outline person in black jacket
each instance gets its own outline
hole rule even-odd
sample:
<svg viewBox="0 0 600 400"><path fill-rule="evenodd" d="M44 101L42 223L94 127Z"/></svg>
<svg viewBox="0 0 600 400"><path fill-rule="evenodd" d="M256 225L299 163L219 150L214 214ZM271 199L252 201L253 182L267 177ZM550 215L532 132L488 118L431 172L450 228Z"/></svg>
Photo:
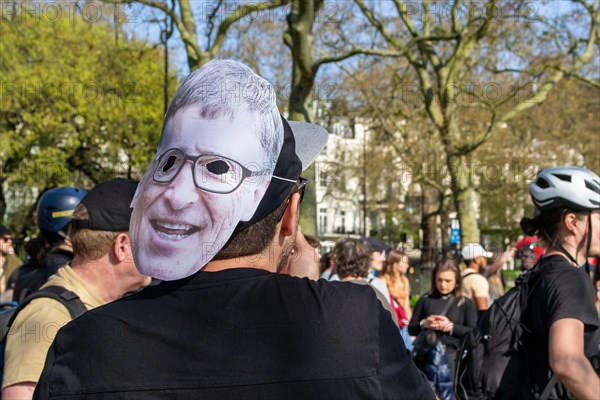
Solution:
<svg viewBox="0 0 600 400"><path fill-rule="evenodd" d="M477 322L477 316L474 304L470 299L462 295L460 273L456 261L447 259L437 264L432 273L430 291L421 297L415 306L407 331L412 335L417 335L424 329L434 330L438 333L446 349L451 375L453 375L456 353L461 338L473 329Z"/></svg>
<svg viewBox="0 0 600 400"><path fill-rule="evenodd" d="M245 65L229 60L212 60L190 74L177 91L168 107L160 148L143 179L134 198L131 225L133 253L137 268L164 278L162 283L82 315L60 330L46 358L46 364L33 399L101 399L261 399L394 399L433 400L434 396L424 375L417 369L403 343L400 333L370 287L344 282L317 281L281 274L294 249L302 196L307 180L300 176L325 146L328 136L325 129L311 124L287 122L278 112L274 88ZM239 220L240 210L253 210L254 214ZM256 185L267 182L266 192Z"/></svg>

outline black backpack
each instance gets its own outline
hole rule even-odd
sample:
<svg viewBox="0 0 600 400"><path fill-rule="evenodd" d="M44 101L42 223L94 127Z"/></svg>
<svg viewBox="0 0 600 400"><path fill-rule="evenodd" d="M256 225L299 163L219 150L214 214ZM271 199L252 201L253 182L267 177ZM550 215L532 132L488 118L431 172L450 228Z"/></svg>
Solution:
<svg viewBox="0 0 600 400"><path fill-rule="evenodd" d="M554 375L541 395L536 396L532 393L529 381L528 364L523 345L525 337L532 334L523 323L521 317L527 306L528 297L538 280L538 274L535 269L518 277L514 287L492 304L481 316L475 329L463 338L457 354L454 382L456 397L461 400L539 399L547 398L556 382Z"/></svg>
<svg viewBox="0 0 600 400"><path fill-rule="evenodd" d="M50 286L39 290L29 295L25 299L20 305L15 302L0 303L0 380L2 382L4 366L4 355L7 337L17 314L33 300L40 298L50 298L59 302L67 308L72 319L74 319L86 312L87 310L84 304L76 294L60 286Z"/></svg>

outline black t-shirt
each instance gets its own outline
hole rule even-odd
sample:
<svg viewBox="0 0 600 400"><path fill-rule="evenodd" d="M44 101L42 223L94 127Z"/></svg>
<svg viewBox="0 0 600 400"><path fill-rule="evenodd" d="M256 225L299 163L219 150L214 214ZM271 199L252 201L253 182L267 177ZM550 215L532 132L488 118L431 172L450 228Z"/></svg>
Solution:
<svg viewBox="0 0 600 400"><path fill-rule="evenodd" d="M560 319L571 318L584 322L584 350L587 358L599 353L600 334L598 316L595 306L596 291L589 277L583 268L577 268L573 266L563 257L559 255L552 255L541 259L532 278L532 291L530 295L524 321L527 327L531 329L533 334L526 342L525 348L531 364L530 373L534 387L539 392L543 390L551 376L549 362L549 331L552 324ZM573 398L562 385L558 385L551 398L568 399Z"/></svg>
<svg viewBox="0 0 600 400"><path fill-rule="evenodd" d="M248 268L240 268L216 272L201 272L183 280L166 282L87 313L60 330L48 354L45 367L35 393L35 399L254 399L434 399L426 377L418 371L404 345L398 330L369 287L343 282L312 281Z"/></svg>

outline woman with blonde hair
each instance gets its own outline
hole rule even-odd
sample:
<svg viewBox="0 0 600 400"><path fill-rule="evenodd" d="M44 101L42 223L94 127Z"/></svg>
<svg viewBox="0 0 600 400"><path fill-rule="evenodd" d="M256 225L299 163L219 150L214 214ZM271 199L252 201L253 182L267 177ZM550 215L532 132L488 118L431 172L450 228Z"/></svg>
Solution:
<svg viewBox="0 0 600 400"><path fill-rule="evenodd" d="M403 328L407 325L412 315L412 311L410 307L410 286L409 281L406 275L409 267L408 256L400 251L392 250L389 254L382 272L382 276L387 285L390 295L390 301L392 305L400 323L400 327Z"/></svg>

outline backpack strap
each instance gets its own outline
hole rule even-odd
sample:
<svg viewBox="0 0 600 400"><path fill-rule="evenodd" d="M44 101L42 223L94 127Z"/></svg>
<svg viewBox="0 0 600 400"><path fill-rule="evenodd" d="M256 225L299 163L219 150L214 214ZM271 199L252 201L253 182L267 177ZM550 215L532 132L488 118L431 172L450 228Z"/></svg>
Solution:
<svg viewBox="0 0 600 400"><path fill-rule="evenodd" d="M68 311L72 319L75 319L87 311L87 309L79 297L75 293L60 286L49 286L32 293L26 297L9 321L8 326L11 326L19 312L24 308L32 301L39 298L50 298L62 304Z"/></svg>
<svg viewBox="0 0 600 400"><path fill-rule="evenodd" d="M539 400L547 400L557 382L558 378L556 374L553 374L551 378L546 385L544 389L539 398Z"/></svg>
<svg viewBox="0 0 600 400"><path fill-rule="evenodd" d="M469 276L476 274L476 272L470 272L468 273L463 276L461 276L461 280Z"/></svg>
<svg viewBox="0 0 600 400"><path fill-rule="evenodd" d="M445 316L447 316L446 315L454 303L455 301L455 297L452 293L450 299L446 304L440 315Z"/></svg>

